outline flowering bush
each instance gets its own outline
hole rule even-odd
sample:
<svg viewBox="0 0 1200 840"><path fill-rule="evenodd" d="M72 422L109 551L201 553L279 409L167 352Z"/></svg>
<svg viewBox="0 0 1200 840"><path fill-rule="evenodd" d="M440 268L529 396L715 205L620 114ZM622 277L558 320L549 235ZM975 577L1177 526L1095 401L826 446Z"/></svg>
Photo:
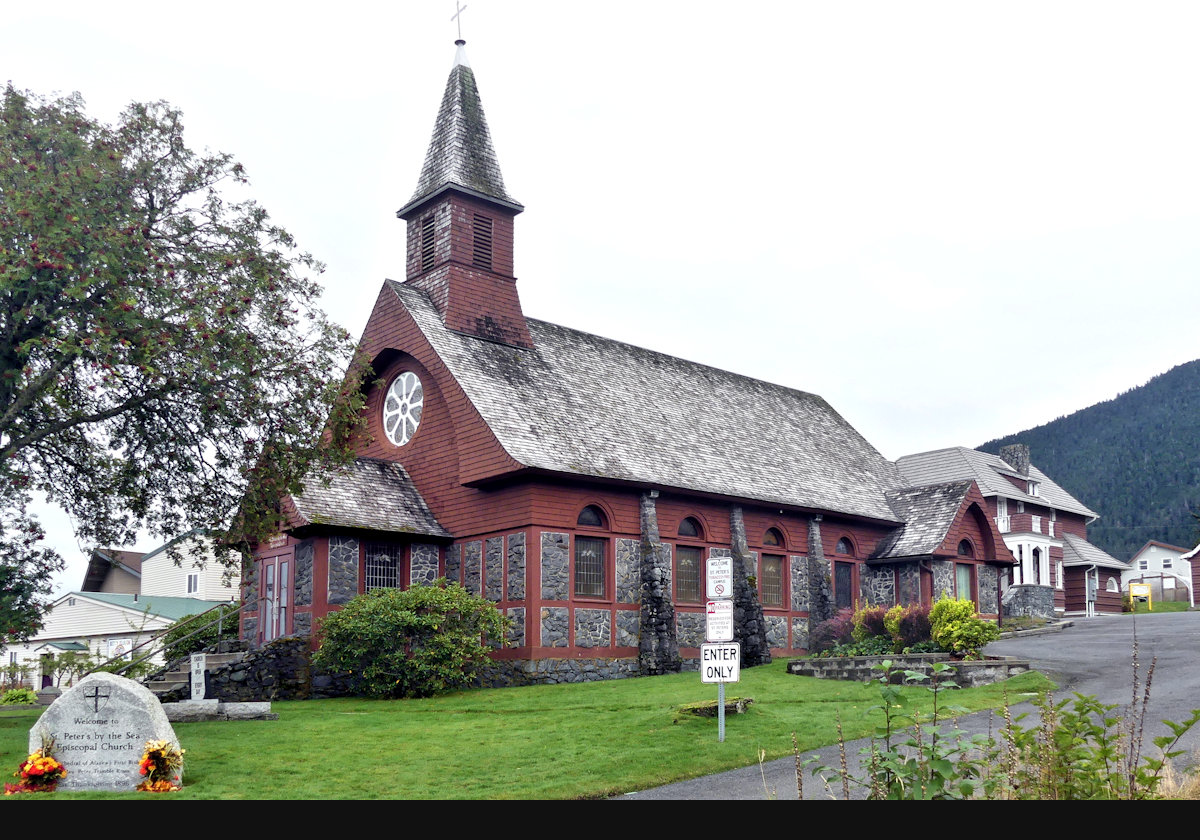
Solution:
<svg viewBox="0 0 1200 840"><path fill-rule="evenodd" d="M147 779L137 786L137 791L166 792L179 790L181 786L183 756L184 750L176 747L166 740L147 741L139 767L140 774Z"/></svg>
<svg viewBox="0 0 1200 840"><path fill-rule="evenodd" d="M13 775L21 780L18 784L5 783L4 788L5 796L18 793L51 792L56 788L58 781L67 775L67 769L50 754L49 749L37 750L30 754Z"/></svg>

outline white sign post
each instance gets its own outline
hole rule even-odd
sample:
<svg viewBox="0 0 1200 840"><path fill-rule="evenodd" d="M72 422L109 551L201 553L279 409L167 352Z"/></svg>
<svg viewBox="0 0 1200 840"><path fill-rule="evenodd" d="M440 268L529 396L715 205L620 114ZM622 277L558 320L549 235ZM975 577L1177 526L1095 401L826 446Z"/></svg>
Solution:
<svg viewBox="0 0 1200 840"><path fill-rule="evenodd" d="M706 606L706 644L701 646L701 659L700 663L702 683L716 683L718 687L718 700L719 742L724 742L725 722L725 682L738 682L740 675L740 644L734 641L733 579L733 558L729 556L708 558L706 562L706 592L708 600Z"/></svg>

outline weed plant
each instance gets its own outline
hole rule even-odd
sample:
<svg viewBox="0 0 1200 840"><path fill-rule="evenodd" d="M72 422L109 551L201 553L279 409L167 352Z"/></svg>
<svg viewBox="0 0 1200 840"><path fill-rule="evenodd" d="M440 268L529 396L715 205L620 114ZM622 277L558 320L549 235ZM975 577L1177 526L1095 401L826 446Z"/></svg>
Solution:
<svg viewBox="0 0 1200 840"><path fill-rule="evenodd" d="M929 687L934 699L929 717L910 707L910 697L893 684L896 670L890 661L881 662L878 683L883 721L862 753L862 771L849 771L844 755L845 740L839 740L843 757L837 770L797 757L797 766L808 766L814 776L840 778L844 798L849 799L851 784L865 791L868 799L1035 799L1039 800L1154 799L1169 791L1194 795L1200 791L1200 783L1194 777L1179 777L1170 762L1183 753L1176 748L1181 738L1200 721L1200 708L1182 722L1162 721L1171 733L1153 738L1154 754L1144 752L1146 718L1155 662L1142 680L1135 639L1132 660L1132 698L1127 709L1099 702L1094 696L1080 695L1056 702L1051 692L1043 692L1035 703L1041 722L1027 728L1019 725L1025 714L1014 718L1006 700L1003 709L1004 725L998 736L970 733L944 724L944 717L965 711L939 702L940 695L955 686L944 679L953 666L937 663ZM929 679L925 674L903 670L903 683L916 685Z"/></svg>

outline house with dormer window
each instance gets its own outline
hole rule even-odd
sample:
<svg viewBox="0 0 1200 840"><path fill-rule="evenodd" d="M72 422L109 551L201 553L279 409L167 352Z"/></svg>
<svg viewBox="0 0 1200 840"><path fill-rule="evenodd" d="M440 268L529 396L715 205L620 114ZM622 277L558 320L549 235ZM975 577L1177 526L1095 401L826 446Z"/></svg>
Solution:
<svg viewBox="0 0 1200 840"><path fill-rule="evenodd" d="M1029 448L1017 443L994 455L961 446L901 457L896 464L906 480L915 483L952 479L975 481L984 496L989 513L1016 563L1001 584L1009 598L1021 596L1052 600L1054 611L1071 616L1121 612L1121 576L1130 567L1087 541L1087 525L1099 517L1031 463Z"/></svg>

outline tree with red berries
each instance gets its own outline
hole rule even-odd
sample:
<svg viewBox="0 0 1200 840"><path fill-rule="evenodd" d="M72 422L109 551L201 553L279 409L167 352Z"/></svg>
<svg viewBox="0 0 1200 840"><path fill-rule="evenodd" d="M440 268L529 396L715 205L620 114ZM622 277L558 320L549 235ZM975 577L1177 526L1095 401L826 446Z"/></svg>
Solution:
<svg viewBox="0 0 1200 840"><path fill-rule="evenodd" d="M132 104L112 127L87 117L79 95L47 100L8 86L0 110L0 512L0 569L30 569L20 551L37 551L38 525L25 511L33 489L70 511L84 543L126 545L144 528L166 539L199 527L225 535L219 547L227 550L270 534L278 525L277 503L282 494L300 491L306 473L348 462L362 404L356 376L346 376L352 348L348 335L317 308L319 265L252 200L229 198L246 184L243 168L227 154L195 153L184 144L181 114L164 103ZM48 575L56 559L41 554L32 566Z"/></svg>

